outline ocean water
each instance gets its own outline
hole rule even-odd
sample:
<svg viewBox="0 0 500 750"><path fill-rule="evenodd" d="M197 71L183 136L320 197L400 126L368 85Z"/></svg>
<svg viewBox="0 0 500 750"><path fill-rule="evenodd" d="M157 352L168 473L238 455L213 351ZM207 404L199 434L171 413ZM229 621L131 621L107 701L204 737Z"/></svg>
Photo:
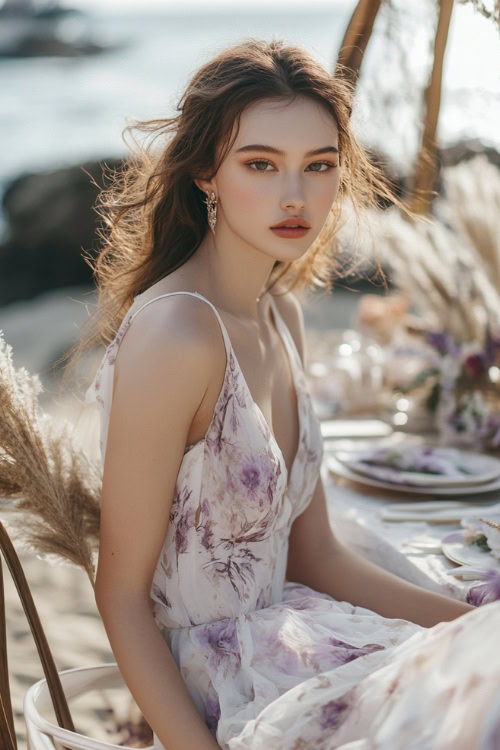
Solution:
<svg viewBox="0 0 500 750"><path fill-rule="evenodd" d="M87 3L86 27L91 36L106 43L123 45L116 50L100 55L72 59L46 58L0 61L1 112L0 117L0 192L8 180L24 171L51 169L92 158L103 158L126 153L120 132L130 120L172 114L184 87L196 68L224 47L247 36L279 37L306 47L331 71L342 36L355 3L351 0L333 0L322 5L259 4L250 9L241 3L213 8L207 2L198 9L174 3L144 5L110 4L105 11L97 4ZM354 115L355 129L367 144L380 147L397 161L411 161L419 140L420 94L429 72L429 46L433 38L433 22L430 0L410 4L400 1L399 26L391 31L399 40L399 57L383 34L390 21L381 15L365 58ZM499 40L493 25L469 8L456 4L447 50L439 138L444 145L462 137L478 137L500 147ZM74 20L68 19L62 29L68 38L79 32Z"/></svg>

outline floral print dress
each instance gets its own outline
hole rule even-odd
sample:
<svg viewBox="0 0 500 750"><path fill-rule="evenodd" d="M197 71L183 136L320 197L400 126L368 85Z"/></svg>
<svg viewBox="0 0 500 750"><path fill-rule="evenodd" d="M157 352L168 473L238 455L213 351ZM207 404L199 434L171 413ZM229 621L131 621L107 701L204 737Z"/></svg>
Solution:
<svg viewBox="0 0 500 750"><path fill-rule="evenodd" d="M282 453L258 405L253 400L220 315L213 304L198 292L171 292L143 302L143 294L136 297L101 362L84 400L97 403L101 419L100 447L103 464L112 394L113 367L120 342L141 308L175 294L189 294L211 306L219 322L226 347L226 371L209 428L201 441L186 447L177 478L166 537L159 556L150 591L155 620L170 649L196 707L219 744L224 750L328 750L339 747L343 750L441 750L500 749L500 603L487 604L454 621L428 629L401 619L390 619L294 582L285 581L289 533L293 522L309 505L318 479L323 452L320 424L315 414L302 365L294 341L271 296L274 321L288 356L297 396L300 429L299 446L289 476ZM164 749L155 735L155 750Z"/></svg>

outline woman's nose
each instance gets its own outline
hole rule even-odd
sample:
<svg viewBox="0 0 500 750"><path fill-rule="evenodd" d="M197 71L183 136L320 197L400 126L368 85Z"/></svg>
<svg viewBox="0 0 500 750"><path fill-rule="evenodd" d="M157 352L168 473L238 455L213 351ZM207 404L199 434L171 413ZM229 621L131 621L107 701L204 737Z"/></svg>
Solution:
<svg viewBox="0 0 500 750"><path fill-rule="evenodd" d="M301 194L297 191L293 193L289 192L288 193L281 202L282 209L287 209L292 208L295 210L299 211L303 209L305 205L305 200Z"/></svg>
<svg viewBox="0 0 500 750"><path fill-rule="evenodd" d="M282 184L282 199L281 203L282 209L292 208L297 211L301 210L305 207L304 187L301 183L300 176L293 176L289 173Z"/></svg>

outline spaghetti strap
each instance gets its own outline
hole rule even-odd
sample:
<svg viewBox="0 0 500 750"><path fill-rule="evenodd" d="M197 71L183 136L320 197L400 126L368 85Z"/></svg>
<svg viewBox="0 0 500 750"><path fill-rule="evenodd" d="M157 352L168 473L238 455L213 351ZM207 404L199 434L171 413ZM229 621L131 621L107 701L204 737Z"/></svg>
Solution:
<svg viewBox="0 0 500 750"><path fill-rule="evenodd" d="M177 291L158 295L145 302L138 309L134 310L136 303L140 301L141 294L137 296L122 321L114 337L109 344L98 366L93 379L86 391L84 400L86 404L96 402L101 410L105 408L105 402L111 402L113 388L113 370L118 350L122 340L136 315L145 307L159 298L183 294L197 297L212 307L220 326L224 341L226 353L226 370L227 372L232 351L230 337L218 311L211 302L198 292ZM104 424L101 432L100 445L103 453L107 435L107 424Z"/></svg>
<svg viewBox="0 0 500 750"><path fill-rule="evenodd" d="M180 291L165 293L157 296L146 302L134 312L128 321L128 326L137 314L145 307L156 300L165 297L183 294L197 297L207 303L213 310L219 322L224 339L227 357L228 357L231 349L231 344L229 335L220 315L215 306L206 298L198 292Z"/></svg>

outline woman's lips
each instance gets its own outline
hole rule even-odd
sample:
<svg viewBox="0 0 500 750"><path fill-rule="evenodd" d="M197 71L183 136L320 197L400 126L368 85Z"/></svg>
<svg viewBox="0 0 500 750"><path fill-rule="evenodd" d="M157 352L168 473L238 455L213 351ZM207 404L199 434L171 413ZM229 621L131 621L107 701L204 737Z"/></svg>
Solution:
<svg viewBox="0 0 500 750"><path fill-rule="evenodd" d="M278 227L270 229L277 235L283 238L299 238L304 236L309 230L309 228L305 227L290 228L282 227Z"/></svg>

